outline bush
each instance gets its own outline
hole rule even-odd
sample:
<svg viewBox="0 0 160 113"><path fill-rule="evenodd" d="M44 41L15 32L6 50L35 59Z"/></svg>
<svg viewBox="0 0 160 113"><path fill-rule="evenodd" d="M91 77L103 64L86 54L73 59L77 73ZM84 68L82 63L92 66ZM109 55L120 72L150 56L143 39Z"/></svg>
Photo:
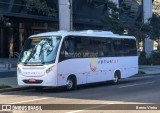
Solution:
<svg viewBox="0 0 160 113"><path fill-rule="evenodd" d="M152 51L152 52L150 56L150 63L153 65L160 65L160 51Z"/></svg>
<svg viewBox="0 0 160 113"><path fill-rule="evenodd" d="M138 71L138 74L147 74L143 71Z"/></svg>
<svg viewBox="0 0 160 113"><path fill-rule="evenodd" d="M11 88L11 86L4 84L0 84L0 89L9 88Z"/></svg>
<svg viewBox="0 0 160 113"><path fill-rule="evenodd" d="M141 52L139 58L139 65L149 65L149 58L146 57L146 53L145 52Z"/></svg>
<svg viewBox="0 0 160 113"><path fill-rule="evenodd" d="M149 58L146 57L146 53L145 52L141 52L139 58L139 65L160 65L160 51L152 51L152 52Z"/></svg>

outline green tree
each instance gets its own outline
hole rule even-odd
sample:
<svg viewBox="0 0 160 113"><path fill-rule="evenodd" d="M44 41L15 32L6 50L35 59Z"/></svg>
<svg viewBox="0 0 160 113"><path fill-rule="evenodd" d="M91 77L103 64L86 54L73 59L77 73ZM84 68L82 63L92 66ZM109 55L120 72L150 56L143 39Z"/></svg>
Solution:
<svg viewBox="0 0 160 113"><path fill-rule="evenodd" d="M104 29L106 30L113 31L115 33L122 34L124 32L124 28L125 28L122 23L122 22L119 18L121 10L122 9L117 8L116 4L111 1L106 1L104 7L104 16L102 17L102 21L104 25Z"/></svg>
<svg viewBox="0 0 160 113"><path fill-rule="evenodd" d="M150 35L151 39L156 40L154 41L158 41L159 45L158 43L158 50L160 50L160 44L158 40L160 40L160 16L157 14L153 14L152 18L149 19L149 26L151 26L151 30Z"/></svg>
<svg viewBox="0 0 160 113"><path fill-rule="evenodd" d="M137 37L138 40L143 40L143 43L145 43L144 39L149 37L151 39L155 41L156 41L160 42L158 41L160 38L160 16L156 14L152 14L154 15L148 20L148 23L138 22L135 24L134 28L128 28L129 30L129 34L134 35L136 37ZM160 50L160 43L158 49ZM143 48L145 48L144 46Z"/></svg>
<svg viewBox="0 0 160 113"><path fill-rule="evenodd" d="M152 18L149 19L149 26L151 26L151 30L150 34L152 39L155 40L159 39L160 35L160 16L156 14L153 14Z"/></svg>
<svg viewBox="0 0 160 113"><path fill-rule="evenodd" d="M155 41L156 41L160 42L158 41L160 38L160 16L156 14L151 15L153 16L147 21L149 22L144 24L142 23L138 24L135 28L138 30L139 30L139 34L142 34L143 38L142 39L150 37L149 38ZM158 50L160 50L160 45L159 43ZM136 32L138 33L138 31Z"/></svg>
<svg viewBox="0 0 160 113"><path fill-rule="evenodd" d="M5 17L4 16L0 14L0 27L5 27L7 22L9 22L9 18Z"/></svg>
<svg viewBox="0 0 160 113"><path fill-rule="evenodd" d="M129 26L127 27L128 31L128 34L136 37L137 41L137 42L141 42L142 40L143 44L143 51L145 51L145 38L146 38L150 37L151 33L151 25L150 27L149 23L144 24L143 22L136 22L134 26Z"/></svg>
<svg viewBox="0 0 160 113"><path fill-rule="evenodd" d="M53 17L57 16L56 11L55 9L47 5L47 2L44 0L24 0L27 6L28 6L28 10L31 12L36 13L42 15L48 16L51 17L52 16Z"/></svg>

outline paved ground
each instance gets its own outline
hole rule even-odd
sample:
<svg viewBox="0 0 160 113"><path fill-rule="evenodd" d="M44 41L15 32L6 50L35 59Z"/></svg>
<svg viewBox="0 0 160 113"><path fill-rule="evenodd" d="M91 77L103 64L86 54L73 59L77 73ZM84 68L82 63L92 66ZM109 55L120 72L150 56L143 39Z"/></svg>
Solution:
<svg viewBox="0 0 160 113"><path fill-rule="evenodd" d="M13 88L19 87L17 83L17 78L15 77L9 77L7 78L1 78L0 80L0 84L5 84L11 86Z"/></svg>
<svg viewBox="0 0 160 113"><path fill-rule="evenodd" d="M160 73L160 66L139 66L139 70L145 72L147 74L155 74Z"/></svg>
<svg viewBox="0 0 160 113"><path fill-rule="evenodd" d="M81 110L63 110L65 109L58 111L15 111L12 113L92 113L124 113L159 113L160 111L154 110L145 111L141 110L140 111L134 110L134 111L123 110L119 111L119 110L115 111L111 110L112 111L105 110L108 106L112 107L116 104L120 104L122 105L121 109L122 108L126 109L128 104L135 104L135 109L137 104L153 104L160 103L160 75L155 75L157 76L150 76L140 77L130 78L122 80L120 84L116 85L114 85L108 82L108 83L97 84L84 86L81 86L77 89L79 90L67 92L60 89L46 89L41 91L37 91L32 89L24 91L19 91L3 93L0 93L0 104L57 104L94 104L96 105L89 106L87 105L82 107ZM101 104L106 104L104 105L99 105ZM95 110L95 109L99 109L100 110Z"/></svg>
<svg viewBox="0 0 160 113"><path fill-rule="evenodd" d="M10 71L6 72L0 72L0 84L6 84L12 86L14 88L19 87L17 84L17 82L16 71Z"/></svg>

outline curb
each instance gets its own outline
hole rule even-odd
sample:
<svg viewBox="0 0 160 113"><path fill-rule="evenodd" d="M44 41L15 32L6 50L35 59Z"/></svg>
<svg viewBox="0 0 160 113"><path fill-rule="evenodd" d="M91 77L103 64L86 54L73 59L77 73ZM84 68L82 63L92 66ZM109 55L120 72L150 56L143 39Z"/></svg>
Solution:
<svg viewBox="0 0 160 113"><path fill-rule="evenodd" d="M160 73L156 73L152 74L138 74L131 76L131 78L134 77L140 77L147 76L151 76L160 75Z"/></svg>
<svg viewBox="0 0 160 113"><path fill-rule="evenodd" d="M27 87L18 87L16 88L8 88L0 89L0 93L9 92L14 91L27 90L31 88Z"/></svg>

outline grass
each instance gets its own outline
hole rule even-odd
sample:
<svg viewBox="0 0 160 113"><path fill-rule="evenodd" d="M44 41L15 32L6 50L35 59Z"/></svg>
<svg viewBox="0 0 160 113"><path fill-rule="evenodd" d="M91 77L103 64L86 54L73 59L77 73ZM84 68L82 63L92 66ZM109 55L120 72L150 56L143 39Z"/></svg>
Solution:
<svg viewBox="0 0 160 113"><path fill-rule="evenodd" d="M146 73L142 71L138 71L138 74L146 74Z"/></svg>
<svg viewBox="0 0 160 113"><path fill-rule="evenodd" d="M11 86L3 84L0 84L0 89L9 88L11 88Z"/></svg>

